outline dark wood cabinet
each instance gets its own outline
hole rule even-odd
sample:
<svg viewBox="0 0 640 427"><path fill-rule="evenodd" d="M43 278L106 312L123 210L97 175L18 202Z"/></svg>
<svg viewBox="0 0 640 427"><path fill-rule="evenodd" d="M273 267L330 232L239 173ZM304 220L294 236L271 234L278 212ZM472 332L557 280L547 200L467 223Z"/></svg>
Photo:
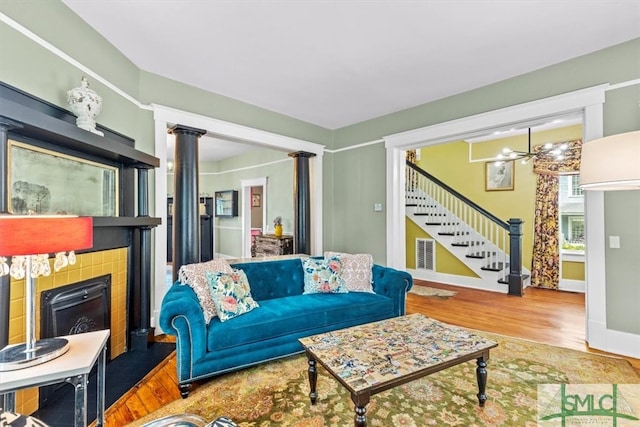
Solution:
<svg viewBox="0 0 640 427"><path fill-rule="evenodd" d="M282 236L278 237L272 234L266 234L264 235L259 235L255 236L255 257L265 256L286 255L293 254L293 236Z"/></svg>
<svg viewBox="0 0 640 427"><path fill-rule="evenodd" d="M213 260L213 198L209 197L204 197L199 200L200 224L200 262ZM167 262L172 262L173 244L173 197L167 198Z"/></svg>

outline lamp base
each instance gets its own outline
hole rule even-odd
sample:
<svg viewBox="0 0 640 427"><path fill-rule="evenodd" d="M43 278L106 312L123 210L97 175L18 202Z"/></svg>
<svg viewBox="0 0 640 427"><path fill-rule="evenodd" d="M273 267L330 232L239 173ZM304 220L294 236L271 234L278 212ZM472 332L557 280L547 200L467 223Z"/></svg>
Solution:
<svg viewBox="0 0 640 427"><path fill-rule="evenodd" d="M63 338L49 338L36 341L33 351L26 351L26 343L8 346L0 351L0 372L11 371L35 366L44 363L60 356L67 352L69 348L68 340Z"/></svg>

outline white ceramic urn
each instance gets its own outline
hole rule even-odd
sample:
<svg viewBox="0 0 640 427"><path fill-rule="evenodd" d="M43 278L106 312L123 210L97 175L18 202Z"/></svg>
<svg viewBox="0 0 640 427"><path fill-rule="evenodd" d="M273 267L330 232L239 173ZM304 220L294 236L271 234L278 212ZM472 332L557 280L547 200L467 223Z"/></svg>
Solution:
<svg viewBox="0 0 640 427"><path fill-rule="evenodd" d="M89 83L84 75L81 80L81 85L68 91L67 94L67 100L71 110L77 117L76 122L78 127L99 135L104 136L103 132L96 130L96 118L101 111L102 103L102 98L96 92L89 88Z"/></svg>

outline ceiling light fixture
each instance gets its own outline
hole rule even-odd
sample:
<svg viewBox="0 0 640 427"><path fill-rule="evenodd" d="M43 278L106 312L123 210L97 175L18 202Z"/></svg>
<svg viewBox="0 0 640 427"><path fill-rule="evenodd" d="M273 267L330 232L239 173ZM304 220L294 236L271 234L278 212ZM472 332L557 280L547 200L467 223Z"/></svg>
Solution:
<svg viewBox="0 0 640 427"><path fill-rule="evenodd" d="M496 164L501 164L506 161L521 160L522 164L526 164L530 159L537 157L546 157L556 161L560 161L564 160L564 155L569 146L566 142L560 143L546 143L538 150L534 152L532 151L531 142L531 128L528 128L528 151L517 151L507 147L503 148L502 152L498 154Z"/></svg>

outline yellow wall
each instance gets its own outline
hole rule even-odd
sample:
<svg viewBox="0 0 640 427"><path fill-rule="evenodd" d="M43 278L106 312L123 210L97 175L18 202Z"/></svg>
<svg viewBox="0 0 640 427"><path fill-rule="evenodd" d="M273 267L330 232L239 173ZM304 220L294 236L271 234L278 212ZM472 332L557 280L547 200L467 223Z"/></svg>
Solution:
<svg viewBox="0 0 640 427"><path fill-rule="evenodd" d="M584 262L562 261L562 278L565 279L583 281L585 280L585 266Z"/></svg>
<svg viewBox="0 0 640 427"><path fill-rule="evenodd" d="M40 304L41 292L92 278L100 275L111 274L111 316L110 355L112 359L125 352L126 346L126 295L127 273L127 248L116 249L78 255L76 264L67 266L56 273L53 268L53 259L50 260L52 275L45 277L36 278L36 312L35 321L36 337L40 337ZM25 280L10 279L10 290L11 296L10 307L9 344L21 343L25 341ZM19 413L31 414L38 409L38 388L19 391L16 396L16 408Z"/></svg>
<svg viewBox="0 0 640 427"><path fill-rule="evenodd" d="M436 242L436 271L442 273L449 274L472 277L478 277L475 273L440 244ZM426 232L407 217L406 222L407 235L412 234L413 239L407 239L406 246L406 256L407 268L414 269L416 268L415 260L416 256L416 250L415 239L422 238L433 238L430 234Z"/></svg>
<svg viewBox="0 0 640 427"><path fill-rule="evenodd" d="M474 161L494 157L506 146L515 150L528 151L528 134L518 136L472 144L472 162L469 157L469 143L462 141L458 141L421 148L420 159L417 163L420 167L479 205L505 221L511 218L520 218L524 220L523 229L523 264L526 268L531 269L536 177L532 170L532 161L523 166L520 161L514 162L514 191L485 191L485 170L487 161ZM560 142L582 138L582 125L576 125L546 131L542 131L532 134L532 146L543 144L547 142ZM416 241L415 231L407 227L407 248Z"/></svg>

